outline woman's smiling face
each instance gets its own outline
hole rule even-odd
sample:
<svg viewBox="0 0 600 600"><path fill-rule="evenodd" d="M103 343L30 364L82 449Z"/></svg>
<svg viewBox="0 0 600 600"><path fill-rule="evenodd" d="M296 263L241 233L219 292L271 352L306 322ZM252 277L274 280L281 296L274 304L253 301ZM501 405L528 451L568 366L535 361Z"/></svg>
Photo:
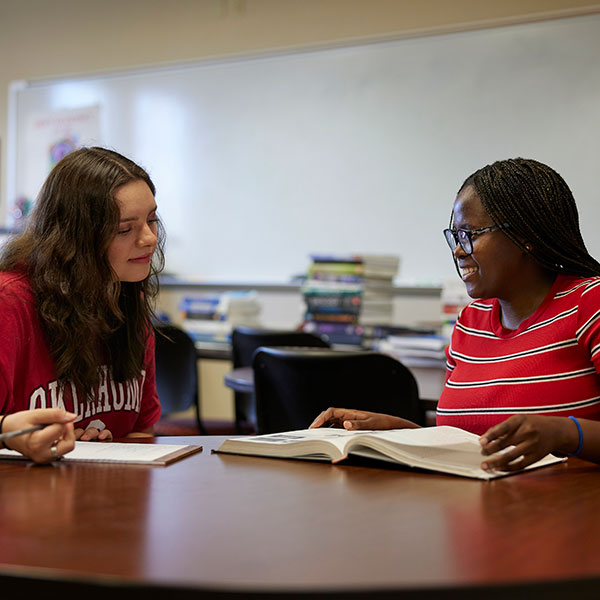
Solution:
<svg viewBox="0 0 600 600"><path fill-rule="evenodd" d="M122 282L135 282L144 280L150 273L150 263L157 244L157 228L156 205L154 197L148 185L142 180L136 180L119 187L114 195L120 209L120 221L118 231L108 247L107 255L110 264L118 280Z"/></svg>
<svg viewBox="0 0 600 600"><path fill-rule="evenodd" d="M472 236L473 253L468 256L459 245L454 252L467 292L472 298L510 298L514 291L518 291L523 251L500 230ZM455 201L453 209L453 229L472 230L491 226L495 224L486 212L478 195L472 186L467 186L460 191Z"/></svg>

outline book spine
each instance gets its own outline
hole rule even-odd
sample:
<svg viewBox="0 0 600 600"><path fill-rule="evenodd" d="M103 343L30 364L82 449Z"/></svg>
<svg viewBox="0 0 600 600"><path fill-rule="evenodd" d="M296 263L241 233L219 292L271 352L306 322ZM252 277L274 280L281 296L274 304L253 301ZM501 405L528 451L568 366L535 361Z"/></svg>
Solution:
<svg viewBox="0 0 600 600"><path fill-rule="evenodd" d="M316 280L317 284L331 283L334 284L338 283L355 284L361 287L364 281L364 276L351 273L334 273L315 270L312 275L312 279ZM311 281L309 279L306 284L310 285Z"/></svg>
<svg viewBox="0 0 600 600"><path fill-rule="evenodd" d="M356 346L363 346L365 328L357 325L342 323L305 321L302 327L304 331L315 333L324 337L332 344L344 344Z"/></svg>
<svg viewBox="0 0 600 600"><path fill-rule="evenodd" d="M324 309L340 311L347 310L354 313L360 311L361 301L361 294L348 293L332 294L320 293L318 294L305 294L304 298L309 312L319 311Z"/></svg>
<svg viewBox="0 0 600 600"><path fill-rule="evenodd" d="M352 255L318 254L311 254L310 257L311 261L315 263L362 263L363 261L362 257L358 255Z"/></svg>
<svg viewBox="0 0 600 600"><path fill-rule="evenodd" d="M327 313L317 313L307 312L305 315L305 319L310 321L325 322L339 323L358 324L358 314L340 313L341 314Z"/></svg>
<svg viewBox="0 0 600 600"><path fill-rule="evenodd" d="M313 263L309 268L309 277L316 273L325 274L352 275L362 275L364 271L362 263L328 263L325 262L321 263Z"/></svg>

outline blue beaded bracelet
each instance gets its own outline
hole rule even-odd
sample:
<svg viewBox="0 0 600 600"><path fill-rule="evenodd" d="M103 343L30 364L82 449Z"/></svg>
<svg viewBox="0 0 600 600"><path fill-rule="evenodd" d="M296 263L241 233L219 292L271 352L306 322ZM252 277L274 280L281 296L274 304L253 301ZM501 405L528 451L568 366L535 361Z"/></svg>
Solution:
<svg viewBox="0 0 600 600"><path fill-rule="evenodd" d="M583 436L582 429L578 421L575 417L571 416L567 417L575 422L575 423L577 427L579 435L579 444L577 449L575 452L567 454L567 456L575 456L579 454L581 452L583 444Z"/></svg>

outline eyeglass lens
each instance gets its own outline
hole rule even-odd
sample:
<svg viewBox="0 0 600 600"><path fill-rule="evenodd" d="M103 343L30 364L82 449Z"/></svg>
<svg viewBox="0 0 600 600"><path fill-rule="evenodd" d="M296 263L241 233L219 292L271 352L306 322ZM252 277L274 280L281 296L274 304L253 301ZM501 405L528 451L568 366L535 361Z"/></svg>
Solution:
<svg viewBox="0 0 600 600"><path fill-rule="evenodd" d="M465 253L470 255L472 252L472 244L470 236L470 232L465 230L456 230L446 229L444 232L448 244L453 253L459 243Z"/></svg>

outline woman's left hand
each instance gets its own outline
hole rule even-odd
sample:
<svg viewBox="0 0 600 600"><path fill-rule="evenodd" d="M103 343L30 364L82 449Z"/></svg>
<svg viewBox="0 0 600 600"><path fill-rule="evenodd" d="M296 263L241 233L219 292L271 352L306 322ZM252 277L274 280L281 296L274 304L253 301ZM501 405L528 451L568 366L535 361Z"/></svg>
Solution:
<svg viewBox="0 0 600 600"><path fill-rule="evenodd" d="M82 441L112 441L113 437L111 431L105 428L101 430L95 427L89 427L84 430L80 428L75 429L75 436L77 440Z"/></svg>
<svg viewBox="0 0 600 600"><path fill-rule="evenodd" d="M514 415L503 422L491 428L482 435L479 440L482 447L482 455L492 455L510 446L514 448L485 460L481 466L484 470L515 471L520 470L532 464L552 452L566 453L575 451L578 445L578 431L576 425L569 419L562 417L553 417L537 415Z"/></svg>

